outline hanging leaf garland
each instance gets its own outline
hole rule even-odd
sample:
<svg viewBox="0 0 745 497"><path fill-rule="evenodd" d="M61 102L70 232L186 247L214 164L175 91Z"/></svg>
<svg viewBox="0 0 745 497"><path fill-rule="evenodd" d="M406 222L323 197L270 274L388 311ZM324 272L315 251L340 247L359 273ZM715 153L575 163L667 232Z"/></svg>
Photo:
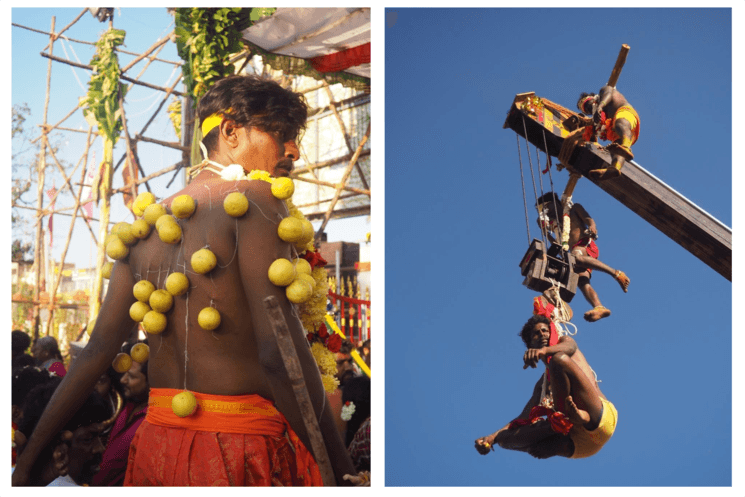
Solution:
<svg viewBox="0 0 745 497"><path fill-rule="evenodd" d="M96 44L96 52L90 64L95 70L88 84L88 94L84 102L85 106L83 111L86 118L93 118L98 127L99 133L105 138L115 144L122 129L121 114L118 103L119 91L126 92L126 87L119 82L121 73L115 48L123 44L126 32L122 30L110 29L103 34Z"/></svg>
<svg viewBox="0 0 745 497"><path fill-rule="evenodd" d="M235 73L235 67L229 60L230 55L243 51L242 31L251 25L250 17L252 9L230 8L209 9L191 8L176 8L175 13L175 31L177 38L177 48L179 56L187 63L182 66L185 83L188 91L194 98L194 105L216 81Z"/></svg>

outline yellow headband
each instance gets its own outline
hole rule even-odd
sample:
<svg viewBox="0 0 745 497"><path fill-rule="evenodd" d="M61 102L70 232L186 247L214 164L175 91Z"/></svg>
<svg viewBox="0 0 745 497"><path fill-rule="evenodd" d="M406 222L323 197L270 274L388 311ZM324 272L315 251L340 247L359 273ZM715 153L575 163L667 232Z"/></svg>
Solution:
<svg viewBox="0 0 745 497"><path fill-rule="evenodd" d="M202 137L205 137L211 130L220 125L224 117L222 113L216 113L211 115L204 120L201 125ZM231 108L224 112L232 112L232 108Z"/></svg>

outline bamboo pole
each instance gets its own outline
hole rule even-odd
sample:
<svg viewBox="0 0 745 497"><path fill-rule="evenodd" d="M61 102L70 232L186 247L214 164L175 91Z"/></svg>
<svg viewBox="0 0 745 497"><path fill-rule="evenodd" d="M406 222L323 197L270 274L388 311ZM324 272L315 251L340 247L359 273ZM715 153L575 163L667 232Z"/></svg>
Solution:
<svg viewBox="0 0 745 497"><path fill-rule="evenodd" d="M126 145L126 152L128 156L128 160L126 160L131 182L131 190L132 202L134 202L137 197L137 188L134 168L132 162L139 165L139 160L136 151L136 142L133 144L128 131L127 122L124 107L124 101L120 85L119 98L119 104L121 115L122 124ZM123 199L126 207L126 200L123 194ZM125 183L124 188L128 187Z"/></svg>
<svg viewBox="0 0 745 497"><path fill-rule="evenodd" d="M340 163L349 161L354 155L354 153L349 153L349 154L335 158L313 164L310 164L307 160L306 163L310 165L301 168L297 168L293 170L292 174L293 176L297 175L317 169L326 167ZM365 157L370 155L371 151L367 149L361 152L359 156L360 158Z"/></svg>
<svg viewBox="0 0 745 497"><path fill-rule="evenodd" d="M26 30L50 36L55 34L15 23L10 23L15 27L21 28ZM57 35L57 36L71 42L73 42L93 46L95 46L95 43L76 39L65 36L61 36L61 33ZM155 58L154 60L172 65L179 66L183 65L183 62L160 59ZM114 50L117 52L129 55L138 56L139 54L122 49L118 47Z"/></svg>
<svg viewBox="0 0 745 497"><path fill-rule="evenodd" d="M350 162L343 175L342 179L336 189L335 195L323 220L322 224L316 233L315 239L319 240L321 235L329 221L334 208L341 194L343 187L349 179L353 167L357 160L362 149L369 138L371 129L370 125L369 123L365 134L358 145L357 149L354 156Z"/></svg>
<svg viewBox="0 0 745 497"><path fill-rule="evenodd" d="M162 39L155 42L151 47L131 61L128 65L121 69L121 72L124 73L140 61L146 57L151 53L169 41L174 34L173 30L172 32Z"/></svg>
<svg viewBox="0 0 745 497"><path fill-rule="evenodd" d="M630 49L629 45L623 44L621 48L610 77L607 86L615 88L616 85L626 61L627 55Z"/></svg>
<svg viewBox="0 0 745 497"><path fill-rule="evenodd" d="M139 185L156 177L160 176L176 169L184 163L180 161L168 167L154 173L148 176L137 181L136 184ZM110 192L113 194L118 193L126 191L127 187L123 187L121 188L115 189Z"/></svg>
<svg viewBox="0 0 745 497"><path fill-rule="evenodd" d="M51 44L58 39L61 35L63 33L75 24L86 12L89 8L84 8L78 15L75 19L63 28L60 32L55 34L53 28L51 33L49 33L51 38L52 38L48 44L42 51L44 51L51 47Z"/></svg>
<svg viewBox="0 0 745 497"><path fill-rule="evenodd" d="M57 57L43 53L40 53L41 56L49 59L55 61L72 66L92 71L94 71L93 67L89 65L81 64L70 61ZM120 79L142 86L165 92L168 91L166 88L155 85L149 83L141 82L127 76L121 75ZM179 96L183 96L183 93L176 91L172 91L172 93Z"/></svg>
<svg viewBox="0 0 745 497"><path fill-rule="evenodd" d="M264 299L264 306L287 372L288 379L293 389L311 445L315 458L320 470L324 486L337 486L333 471L317 417L304 378L303 373L292 338L284 316L276 298L271 296Z"/></svg>
<svg viewBox="0 0 745 497"><path fill-rule="evenodd" d="M41 270L42 261L40 255L43 243L42 229L43 215L39 214L36 221L35 256L36 261L34 298L35 302L40 300ZM45 178L46 160L46 141L42 141L39 164L37 191L37 206L40 213L43 207L43 199ZM47 120L50 96L51 80L51 71L52 67L51 60L48 63L46 87L46 92L43 121L46 126ZM33 309L34 331L34 339L38 339L39 335L40 317L40 310L39 305L35 305ZM53 50L54 36L50 34L50 54ZM51 22L51 31L54 32L56 19L53 15Z"/></svg>
<svg viewBox="0 0 745 497"><path fill-rule="evenodd" d="M345 191L353 192L359 194L370 196L371 194L370 190L365 190L352 187L345 186L341 183L337 183L337 184L298 176L299 177L293 177L294 180L310 183L322 186L326 186L332 188L337 188L341 185L341 189Z"/></svg>
<svg viewBox="0 0 745 497"><path fill-rule="evenodd" d="M334 100L334 97L329 86L326 84L325 89L329 99L329 105L336 119L344 138L347 147L350 153L354 151L351 144L350 139L343 121L337 109L337 104ZM365 189L369 189L369 185L359 164L356 160L354 164L363 185Z"/></svg>
<svg viewBox="0 0 745 497"><path fill-rule="evenodd" d="M50 302L49 315L47 323L47 329L51 331L53 324L53 319L54 305L59 285L63 276L62 271L72 236L82 193L84 187L81 184L75 199L75 206L69 228L65 246L60 259L60 269L59 276L54 279L52 290L49 294ZM86 158L86 164L90 145L90 139L92 132L92 128L90 125L86 142L86 148L84 154ZM86 171L83 167L81 175L81 182L84 181Z"/></svg>

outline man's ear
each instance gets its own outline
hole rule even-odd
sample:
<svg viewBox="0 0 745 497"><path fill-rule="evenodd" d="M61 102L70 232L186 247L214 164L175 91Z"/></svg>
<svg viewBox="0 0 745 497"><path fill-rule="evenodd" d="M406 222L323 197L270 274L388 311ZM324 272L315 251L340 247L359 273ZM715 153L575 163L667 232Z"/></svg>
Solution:
<svg viewBox="0 0 745 497"><path fill-rule="evenodd" d="M65 430L60 433L60 440L67 442L72 441L73 437L73 433L69 430Z"/></svg>
<svg viewBox="0 0 745 497"><path fill-rule="evenodd" d="M237 130L241 128L236 122L230 119L225 119L220 123L219 128L220 134L223 140L231 147L235 147L238 145L239 141Z"/></svg>

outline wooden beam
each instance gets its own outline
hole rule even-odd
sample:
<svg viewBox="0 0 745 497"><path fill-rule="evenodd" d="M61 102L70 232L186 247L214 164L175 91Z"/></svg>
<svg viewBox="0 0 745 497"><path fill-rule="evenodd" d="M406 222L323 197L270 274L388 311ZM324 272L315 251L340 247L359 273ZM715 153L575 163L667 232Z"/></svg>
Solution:
<svg viewBox="0 0 745 497"><path fill-rule="evenodd" d="M621 177L611 180L598 182L588 179L678 244L730 281L732 280L732 230L634 161L627 161L623 168ZM523 137L527 136L532 144L550 155L558 156L563 141L568 132L557 117L558 112L552 112L549 101L540 117L519 108L526 97L517 95L504 124ZM609 153L595 142L576 147L569 160L571 166L586 176L587 172L592 169L610 167L612 159ZM566 114L567 108L560 111Z"/></svg>

